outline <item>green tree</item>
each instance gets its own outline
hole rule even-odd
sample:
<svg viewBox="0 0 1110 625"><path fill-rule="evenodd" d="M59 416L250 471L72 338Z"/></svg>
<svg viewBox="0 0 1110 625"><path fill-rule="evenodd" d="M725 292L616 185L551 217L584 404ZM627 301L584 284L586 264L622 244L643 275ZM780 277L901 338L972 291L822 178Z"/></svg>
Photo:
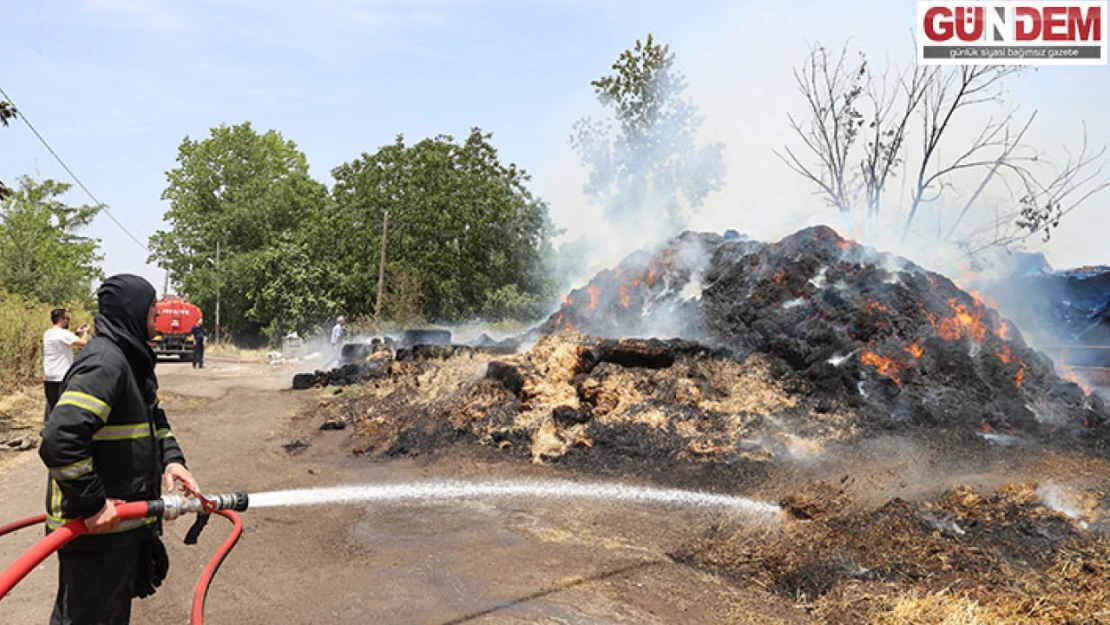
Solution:
<svg viewBox="0 0 1110 625"><path fill-rule="evenodd" d="M696 134L704 120L691 98L685 96L687 85L685 76L675 67L675 56L666 45L656 43L650 33L644 42L637 40L633 49L624 51L612 66L613 73L591 82L599 101L611 114L612 120L582 119L575 123L570 141L588 174L585 192L603 208L607 217L622 222L662 215L672 230L683 227L709 194L722 188L726 171L722 152L725 144L717 142L697 147Z"/></svg>
<svg viewBox="0 0 1110 625"><path fill-rule="evenodd" d="M283 274L300 271L293 259L306 260L299 233L303 224L325 209L328 201L327 187L309 177L307 157L291 142L273 130L258 134L248 122L233 126L219 125L203 140L184 139L178 149L177 166L166 173L168 184L162 197L171 203L165 219L171 228L156 232L150 239L151 259L170 272L173 282L211 318L219 291L222 324L240 338L253 338L290 327L281 318L289 314L278 299L266 298L267 286L289 278L295 282L304 276ZM288 262L276 262L276 253L294 252ZM218 271L216 265L217 245L221 255Z"/></svg>
<svg viewBox="0 0 1110 625"><path fill-rule="evenodd" d="M335 212L322 222L321 236L326 238L337 278L341 283L338 300L346 303L350 315L373 314L375 310L383 218L389 211L385 287L391 301L419 301L422 316L433 321L457 321L476 317L537 316L551 294L551 278L546 266L553 230L545 204L528 190L529 176L514 164L503 165L490 141L492 135L475 127L464 141L458 144L452 136L438 136L407 146L400 135L394 143L333 169ZM397 289L399 277L404 277L404 289Z"/></svg>
<svg viewBox="0 0 1110 625"><path fill-rule="evenodd" d="M97 265L102 258L98 253L99 241L77 233L89 225L100 210L98 206L70 206L58 199L69 190L71 185L47 179L40 181L24 176L18 179L18 185L0 203L0 290L54 304L73 302L91 303L91 281L104 276Z"/></svg>
<svg viewBox="0 0 1110 625"><path fill-rule="evenodd" d="M334 276L327 262L321 260L304 239L300 231L284 234L267 248L239 256L234 269L247 278L241 282L245 285L246 317L259 325L263 333L273 342L292 332L309 333L320 329L342 309L342 304L336 298Z"/></svg>

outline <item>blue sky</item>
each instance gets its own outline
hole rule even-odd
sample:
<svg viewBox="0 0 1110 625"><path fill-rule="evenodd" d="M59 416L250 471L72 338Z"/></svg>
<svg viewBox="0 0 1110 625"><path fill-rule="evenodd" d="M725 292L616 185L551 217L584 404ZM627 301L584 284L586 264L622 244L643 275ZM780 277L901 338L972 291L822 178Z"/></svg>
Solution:
<svg viewBox="0 0 1110 625"><path fill-rule="evenodd" d="M314 175L330 184L330 168L389 142L400 132L412 139L443 133L462 136L475 124L492 133L503 156L533 173L535 191L550 202L556 222L575 231L594 219L581 194L581 174L567 141L573 120L596 112L589 81L604 74L618 53L649 32L671 45L707 120L702 134L726 141L730 175L727 189L711 201L695 226L739 229L766 236L781 234L802 220L792 215L822 210L807 188L769 152L789 140L786 112L800 108L789 74L815 40L837 45L849 38L876 57L907 58L916 8L912 2L785 0L780 2L482 1L325 0L318 2L243 0L172 2L157 0L75 0L44 3L9 3L4 9L0 45L1 85L88 186L141 241L162 226L164 176L183 137L202 138L213 125L250 120L258 129L275 128L306 152ZM1092 142L1110 142L1110 71L1107 67L1041 68L1013 83L1008 98L1026 111L1039 110L1034 140L1054 149L1078 137L1080 120L1086 120ZM1104 262L1110 195L1071 217L1046 251L1057 266ZM65 174L22 123L0 131L0 180L25 174L66 179ZM106 272L139 272L161 288L162 272L144 262L146 254L103 215L89 232L103 241ZM76 190L69 201L88 201Z"/></svg>

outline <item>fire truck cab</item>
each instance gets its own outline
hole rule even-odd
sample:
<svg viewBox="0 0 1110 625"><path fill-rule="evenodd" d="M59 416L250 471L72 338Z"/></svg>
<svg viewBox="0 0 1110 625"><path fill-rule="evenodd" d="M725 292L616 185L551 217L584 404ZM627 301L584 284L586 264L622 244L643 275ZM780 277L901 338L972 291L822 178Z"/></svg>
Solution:
<svg viewBox="0 0 1110 625"><path fill-rule="evenodd" d="M183 298L171 295L167 295L157 302L158 315L155 323L156 333L149 343L157 356L178 356L182 360L189 360L192 356L194 339L191 332L196 324L202 317L200 309Z"/></svg>

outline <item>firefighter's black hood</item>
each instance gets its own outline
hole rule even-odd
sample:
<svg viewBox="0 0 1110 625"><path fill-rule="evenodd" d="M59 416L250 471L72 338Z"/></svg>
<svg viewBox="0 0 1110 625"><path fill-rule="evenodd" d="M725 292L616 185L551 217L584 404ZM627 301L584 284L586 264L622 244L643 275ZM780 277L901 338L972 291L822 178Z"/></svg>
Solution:
<svg viewBox="0 0 1110 625"><path fill-rule="evenodd" d="M142 381L153 376L155 356L148 342L147 317L150 306L156 295L154 287L145 279L137 275L122 274L109 277L97 291L99 312L95 319L95 335L104 337L115 343L125 354L138 380Z"/></svg>

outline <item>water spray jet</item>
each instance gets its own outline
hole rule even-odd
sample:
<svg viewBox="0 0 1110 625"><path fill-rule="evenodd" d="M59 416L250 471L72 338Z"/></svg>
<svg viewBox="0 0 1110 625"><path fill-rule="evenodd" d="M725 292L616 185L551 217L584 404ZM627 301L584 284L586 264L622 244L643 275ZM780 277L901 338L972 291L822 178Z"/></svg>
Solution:
<svg viewBox="0 0 1110 625"><path fill-rule="evenodd" d="M600 500L612 502L639 503L732 510L759 516L773 516L781 512L781 508L776 505L736 496L695 491L632 486L616 483L582 482L549 480L532 481L514 480L483 481L437 480L438 481L356 485L259 493L251 496L251 508L283 507L327 504L429 502L473 499L510 498Z"/></svg>
<svg viewBox="0 0 1110 625"><path fill-rule="evenodd" d="M776 505L731 495L672 489L633 486L616 483L597 483L549 480L529 481L518 480L482 481L438 480L438 481L371 484L266 492L250 495L243 491L226 494L205 495L189 491L182 494L169 494L155 500L123 503L115 507L121 521L144 519L152 516L172 520L191 514L196 515L196 520L186 536L185 544L195 544L197 537L212 513L222 516L234 523L232 533L209 562L195 588L191 618L191 625L202 625L204 605L208 589L215 572L241 536L243 525L237 514L251 508L263 508L331 504L430 502L490 498L573 499L730 510L769 520L781 519L782 509ZM50 533L0 574L0 600L33 569L58 549L88 531L83 519L74 519ZM0 526L0 535L45 522L45 514Z"/></svg>

